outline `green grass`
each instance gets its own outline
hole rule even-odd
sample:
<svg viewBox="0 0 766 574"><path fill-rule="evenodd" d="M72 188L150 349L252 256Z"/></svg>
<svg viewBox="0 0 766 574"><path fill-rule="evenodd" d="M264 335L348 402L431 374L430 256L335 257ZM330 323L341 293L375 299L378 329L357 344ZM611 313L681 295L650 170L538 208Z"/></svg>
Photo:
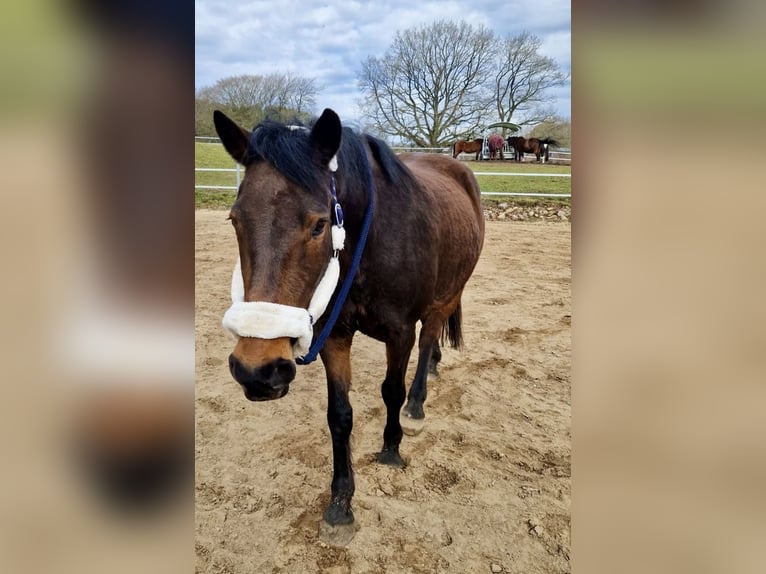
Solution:
<svg viewBox="0 0 766 574"><path fill-rule="evenodd" d="M571 190L571 178L557 177L546 178L542 177L490 176L476 175L481 191L484 192L553 193L569 194ZM530 163L519 163L511 161L466 161L465 163L475 172L543 173L562 174L571 174L571 167L566 165L557 165ZM491 201L496 198L500 201L507 201L538 202L547 198L529 198L510 196L504 198L499 196L488 196L484 199ZM568 197L561 199L568 201ZM560 201L556 197L554 201Z"/></svg>
<svg viewBox="0 0 766 574"><path fill-rule="evenodd" d="M477 180L482 191L487 192L557 193L568 194L571 190L571 178L555 177L478 176ZM571 166L530 163L519 163L511 161L465 161L466 165L476 172L552 173L571 173ZM235 163L229 156L220 143L205 143L195 142L195 166L213 168L235 168ZM234 200L235 190L195 190L195 204L196 208L228 209ZM195 177L196 185L236 185L236 174L224 172L196 172ZM557 204L570 202L570 198L545 198L505 196L484 196L483 201L490 204L504 201L512 203L537 204L552 202Z"/></svg>
<svg viewBox="0 0 766 574"><path fill-rule="evenodd" d="M221 168L232 169L236 168L236 163L228 154L220 143L207 143L195 142L195 168ZM237 186L236 173L232 172L195 172L195 185L206 185ZM196 190L197 194L204 192L208 192L220 195L223 190Z"/></svg>
<svg viewBox="0 0 766 574"><path fill-rule="evenodd" d="M235 163L225 150L221 143L213 143L195 142L195 167L209 167L213 168L234 167Z"/></svg>

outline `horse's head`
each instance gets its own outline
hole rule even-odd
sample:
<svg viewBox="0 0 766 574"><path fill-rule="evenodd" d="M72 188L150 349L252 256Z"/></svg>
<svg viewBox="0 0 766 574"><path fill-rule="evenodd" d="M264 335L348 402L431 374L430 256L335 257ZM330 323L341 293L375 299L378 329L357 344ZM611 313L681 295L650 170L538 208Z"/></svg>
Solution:
<svg viewBox="0 0 766 574"><path fill-rule="evenodd" d="M231 375L242 387L249 400L270 400L285 396L296 373L294 353L310 344L313 318L309 313L315 291L329 268L334 249L331 211L333 202L330 190L331 170L337 165L335 157L341 142L341 123L336 113L327 108L311 130L270 123L260 125L251 133L241 128L221 112L215 111L214 120L217 132L226 150L246 170L229 216L238 240L240 265L235 272L232 284L232 297L235 302L224 317L224 326L239 338L229 358Z"/></svg>

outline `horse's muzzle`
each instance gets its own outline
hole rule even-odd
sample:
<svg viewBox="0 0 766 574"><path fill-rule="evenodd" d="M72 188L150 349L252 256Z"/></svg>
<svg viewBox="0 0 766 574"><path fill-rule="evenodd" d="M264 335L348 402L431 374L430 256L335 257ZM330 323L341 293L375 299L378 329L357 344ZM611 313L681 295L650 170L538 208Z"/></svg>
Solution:
<svg viewBox="0 0 766 574"><path fill-rule="evenodd" d="M290 382L294 379L296 372L296 367L294 362L283 358L279 358L259 367L251 369L242 364L232 353L229 357L229 366L232 376L243 388L246 398L252 401L262 401L278 399L286 395L289 389Z"/></svg>

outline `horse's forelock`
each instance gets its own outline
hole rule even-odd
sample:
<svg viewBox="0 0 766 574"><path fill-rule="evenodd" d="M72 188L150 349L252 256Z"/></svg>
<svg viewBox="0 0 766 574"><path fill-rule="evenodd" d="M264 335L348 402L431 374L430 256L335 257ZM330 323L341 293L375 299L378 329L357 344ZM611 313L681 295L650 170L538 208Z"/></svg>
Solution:
<svg viewBox="0 0 766 574"><path fill-rule="evenodd" d="M325 186L327 178L327 173L315 164L309 136L309 130L302 126L288 126L274 122L263 122L254 129L250 136L248 150L248 156L252 161L259 160L266 160L280 173L294 183L308 190L313 190Z"/></svg>
<svg viewBox="0 0 766 574"><path fill-rule="evenodd" d="M253 161L258 160L267 161L281 174L294 183L309 191L329 190L329 174L326 167L318 164L311 145L310 130L301 126L289 126L274 122L263 122L256 127L250 135L248 157ZM345 188L366 198L368 183L367 161L366 157L368 148L371 152L373 161L377 162L381 172L388 181L393 183L400 182L406 187L413 184L413 177L406 166L400 162L395 153L383 142L367 134L358 134L348 127L344 127L342 133L341 146L337 156L339 174Z"/></svg>

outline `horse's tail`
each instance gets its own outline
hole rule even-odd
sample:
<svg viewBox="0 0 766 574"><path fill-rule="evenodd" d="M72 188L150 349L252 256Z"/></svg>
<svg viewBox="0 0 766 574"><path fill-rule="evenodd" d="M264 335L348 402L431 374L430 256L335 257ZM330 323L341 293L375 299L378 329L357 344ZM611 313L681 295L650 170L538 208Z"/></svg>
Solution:
<svg viewBox="0 0 766 574"><path fill-rule="evenodd" d="M441 338L442 346L445 342L449 341L451 347L458 349L462 348L463 343L462 330L462 315L461 302L459 302L456 308L447 320L444 326Z"/></svg>
<svg viewBox="0 0 766 574"><path fill-rule="evenodd" d="M546 138L538 140L542 143L554 147L559 147L559 144L555 139L551 138Z"/></svg>

